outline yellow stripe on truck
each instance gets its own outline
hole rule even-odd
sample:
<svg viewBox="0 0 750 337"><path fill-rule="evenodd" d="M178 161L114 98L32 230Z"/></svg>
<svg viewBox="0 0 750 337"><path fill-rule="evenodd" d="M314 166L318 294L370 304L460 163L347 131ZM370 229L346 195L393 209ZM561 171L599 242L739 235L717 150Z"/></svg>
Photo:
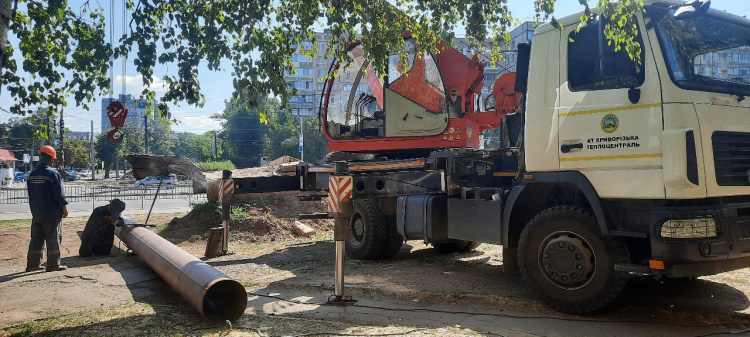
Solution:
<svg viewBox="0 0 750 337"><path fill-rule="evenodd" d="M623 155L601 156L580 157L568 158L560 158L560 162L577 161L582 161L605 160L627 159L650 158L659 158L663 157L663 153L654 153L650 154L643 154Z"/></svg>
<svg viewBox="0 0 750 337"><path fill-rule="evenodd" d="M561 117L580 115L611 112L631 110L650 108L659 107L663 105L660 103L656 103L652 104L638 105L616 107L600 109L579 111L574 112L562 113L558 115Z"/></svg>

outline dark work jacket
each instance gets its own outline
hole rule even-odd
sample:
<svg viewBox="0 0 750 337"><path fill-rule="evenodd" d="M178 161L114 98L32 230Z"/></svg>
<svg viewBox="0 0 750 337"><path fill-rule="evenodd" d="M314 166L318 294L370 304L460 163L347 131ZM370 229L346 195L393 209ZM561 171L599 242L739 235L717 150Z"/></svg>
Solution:
<svg viewBox="0 0 750 337"><path fill-rule="evenodd" d="M38 165L30 174L27 180L29 203L33 218L62 218L62 207L68 204L64 191L62 178L58 171L45 165Z"/></svg>
<svg viewBox="0 0 750 337"><path fill-rule="evenodd" d="M79 249L79 256L84 257L95 255L109 255L114 241L114 225L105 219L105 216L109 216L113 215L108 210L106 205L95 208L88 220L84 230L81 236L81 245Z"/></svg>

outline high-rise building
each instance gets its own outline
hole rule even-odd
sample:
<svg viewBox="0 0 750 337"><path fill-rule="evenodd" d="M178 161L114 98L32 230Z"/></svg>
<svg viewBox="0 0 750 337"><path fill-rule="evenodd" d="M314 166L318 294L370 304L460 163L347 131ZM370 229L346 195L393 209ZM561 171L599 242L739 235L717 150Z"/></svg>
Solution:
<svg viewBox="0 0 750 337"><path fill-rule="evenodd" d="M125 127L137 128L144 131L145 126L143 117L145 116L149 105L145 102L136 99L131 95L119 95L119 98L106 98L102 99L101 122L101 131L106 132L112 129L111 123L107 114L107 108L111 102L116 101L123 102L128 110L128 114L125 121ZM152 113L156 122L158 122L158 114L153 104Z"/></svg>
<svg viewBox="0 0 750 337"><path fill-rule="evenodd" d="M298 116L309 117L317 116L320 105L320 98L324 88L323 79L327 74L332 62L330 58L325 58L325 52L327 45L331 38L331 35L326 33L316 33L316 38L318 45L318 50L315 57L304 55L303 52L309 52L312 47L312 42L303 42L298 45L298 51L291 57L297 73L285 73L285 78L293 89L297 89L298 93L290 99L290 108L293 114Z"/></svg>

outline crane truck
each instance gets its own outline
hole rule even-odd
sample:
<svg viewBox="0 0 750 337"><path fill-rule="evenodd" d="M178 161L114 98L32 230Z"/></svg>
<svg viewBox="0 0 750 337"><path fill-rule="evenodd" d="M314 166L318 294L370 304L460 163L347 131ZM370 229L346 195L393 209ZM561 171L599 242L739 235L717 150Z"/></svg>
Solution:
<svg viewBox="0 0 750 337"><path fill-rule="evenodd" d="M358 43L351 46L349 64L334 61L321 98L322 127L332 152L321 165L300 162L294 177L234 178L225 171L222 190L236 194L289 190L312 191L303 198L328 197L328 217L333 217L336 244L336 298L343 298L343 255L359 259L386 259L396 255L405 240L421 240L444 252L470 251L480 243L501 245L505 272L519 272L546 304L565 313L589 313L612 303L632 275L681 278L715 274L750 266L750 100L744 99L750 95L750 20L709 8L710 1L645 0L645 13L635 15L636 39L643 48L636 63L624 50L616 50L603 35L608 20L595 12L585 25L580 26L580 13L559 20L561 30L548 23L536 27L532 44L519 44L517 72L500 78L493 88L493 97L480 99L484 64L445 46L438 55L422 55L413 40L405 38L403 54L390 57L387 75L374 72ZM499 128L502 146L495 149L483 149L480 134Z"/></svg>

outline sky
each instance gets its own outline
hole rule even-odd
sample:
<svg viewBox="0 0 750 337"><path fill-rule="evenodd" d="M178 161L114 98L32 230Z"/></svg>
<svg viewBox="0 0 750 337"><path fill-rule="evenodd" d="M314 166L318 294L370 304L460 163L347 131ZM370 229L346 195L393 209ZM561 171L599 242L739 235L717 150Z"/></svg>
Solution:
<svg viewBox="0 0 750 337"><path fill-rule="evenodd" d="M220 124L209 117L213 114L224 110L224 102L230 98L233 91L230 62L223 62L228 68L223 71L217 72L208 71L204 61L199 70L199 78L206 100L205 105L201 107L190 106L186 104L170 107L173 117L181 122L171 127L175 132L190 132L199 134L212 130L220 130ZM101 100L97 98L97 102L89 104L92 111L87 111L80 107L70 106L64 108L66 126L73 131L89 131L93 119L95 132L99 132L101 127ZM123 72L122 60L114 60L114 95L125 93L138 94L143 88L140 77L136 77L136 72L131 60ZM122 17L123 0L98 0L90 3L98 3L105 11L109 25L110 10L114 10L114 33L115 39L123 34ZM736 15L745 16L750 15L750 1L728 0L712 0L712 8L729 12ZM509 0L508 5L514 17L522 21L529 21L534 20L534 13L533 1L525 0ZM561 17L581 11L582 7L577 0L557 0L555 16ZM0 96L0 124L15 116L6 111L14 104L13 99L5 89ZM160 77L175 71L176 67L169 67L162 65L157 65L154 72L158 78L153 87L157 94L163 90L159 85L161 81ZM72 0L68 2L72 8L76 8L78 3L83 3L83 0ZM596 0L588 0L591 5L595 5ZM124 92L122 83L123 76L125 80ZM10 36L11 43L17 40ZM75 104L72 98L67 101ZM114 2L113 8L109 5Z"/></svg>

